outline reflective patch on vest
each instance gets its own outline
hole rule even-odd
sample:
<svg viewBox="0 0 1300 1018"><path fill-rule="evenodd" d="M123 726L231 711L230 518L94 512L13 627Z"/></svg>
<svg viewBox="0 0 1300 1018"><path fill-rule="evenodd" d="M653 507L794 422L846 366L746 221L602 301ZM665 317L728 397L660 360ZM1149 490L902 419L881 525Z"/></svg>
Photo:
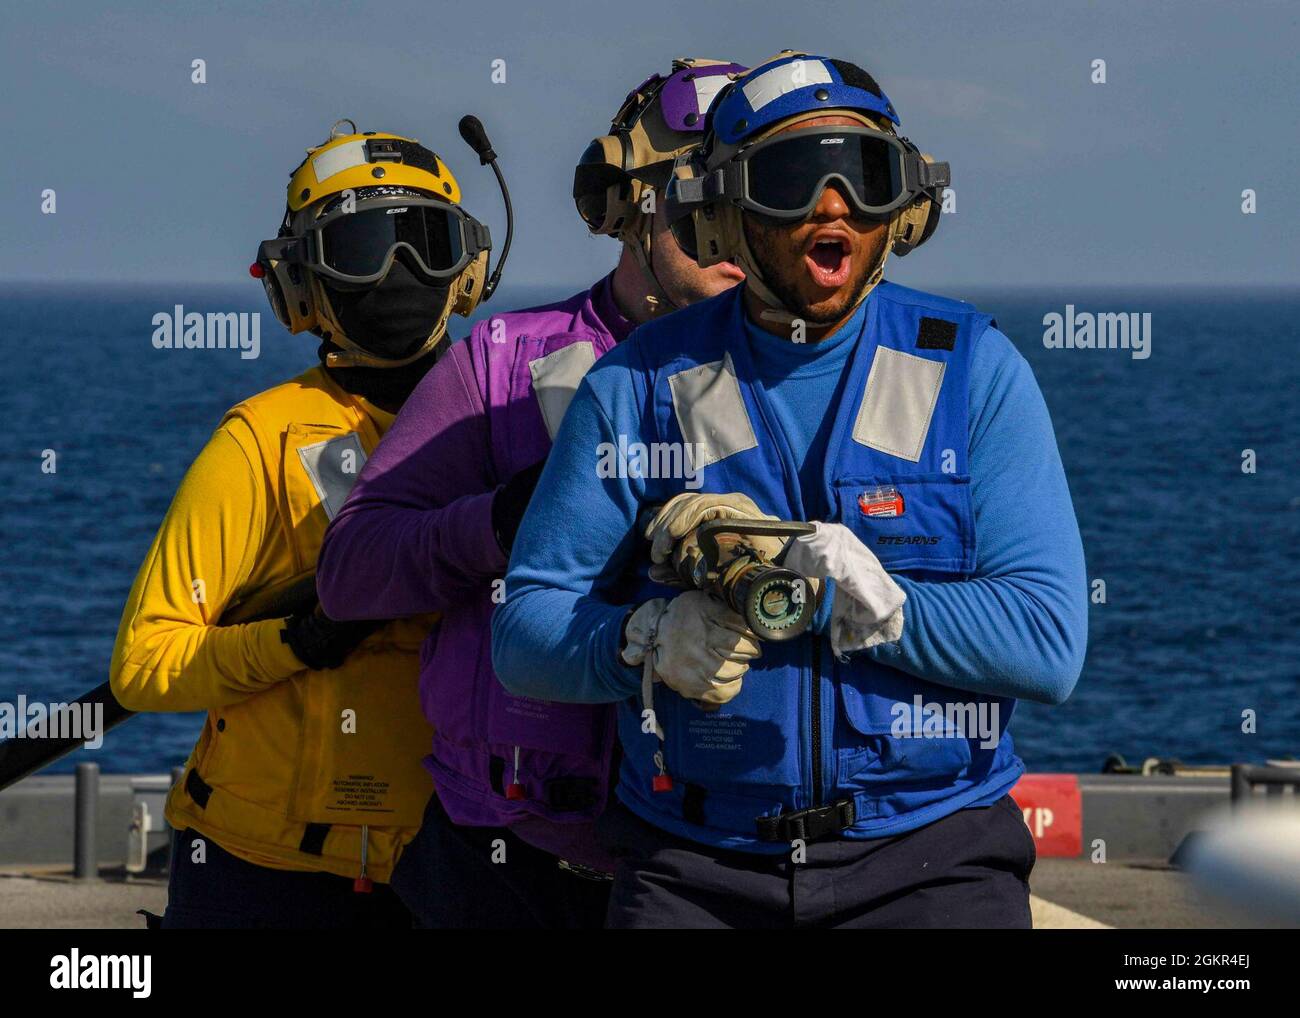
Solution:
<svg viewBox="0 0 1300 1018"><path fill-rule="evenodd" d="M939 394L946 367L944 362L932 360L884 347L877 347L852 433L853 439L863 445L914 462L919 461Z"/></svg>
<svg viewBox="0 0 1300 1018"><path fill-rule="evenodd" d="M548 434L553 441L579 384L596 359L592 342L584 341L560 348L545 356L529 362L532 383Z"/></svg>
<svg viewBox="0 0 1300 1018"><path fill-rule="evenodd" d="M332 439L299 447L297 452L330 521L334 518L350 491L367 459L359 437L355 432Z"/></svg>
<svg viewBox="0 0 1300 1018"><path fill-rule="evenodd" d="M697 471L732 455L757 447L758 443L745 406L730 355L726 354L722 360L696 366L670 376L668 380L672 395L675 415L688 450L702 450L703 455L698 462L692 452L692 465Z"/></svg>
<svg viewBox="0 0 1300 1018"><path fill-rule="evenodd" d="M792 61L773 68L755 77L743 86L743 92L755 114L768 104L789 92L815 84L832 82L831 76L824 63L814 59Z"/></svg>

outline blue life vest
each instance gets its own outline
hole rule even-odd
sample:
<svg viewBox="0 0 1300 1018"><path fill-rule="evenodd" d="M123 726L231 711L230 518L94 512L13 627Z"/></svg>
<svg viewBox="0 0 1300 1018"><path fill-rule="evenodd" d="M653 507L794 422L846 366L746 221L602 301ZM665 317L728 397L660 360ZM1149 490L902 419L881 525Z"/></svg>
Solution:
<svg viewBox="0 0 1300 1018"><path fill-rule="evenodd" d="M789 642L764 644L762 656L751 664L738 697L708 714L660 683L653 685L653 707L665 741L644 725L639 698L619 705L619 733L625 753L617 794L637 814L663 829L716 847L784 853L806 825L777 820L818 806L842 838L867 838L903 833L971 805L984 805L1000 797L1024 771L1006 729L1016 702L934 684L858 653L837 661L826 637L808 633ZM976 539L968 467L968 373L973 345L992 320L966 304L882 282L870 295L862 334L855 343L827 451L823 477L829 520L849 527L891 573L932 582L968 580L974 571ZM661 504L684 490L747 493L763 512L785 519L806 520L796 464L753 369L744 330L741 286L644 326L632 338L644 375L642 434L628 438L648 443L691 443L701 477L647 479L645 505ZM997 745L987 749L969 728L963 738L938 723L897 736L901 703L914 721L916 696L925 704L960 704L997 718ZM645 562L623 592L631 603L673 593L645 578Z"/></svg>

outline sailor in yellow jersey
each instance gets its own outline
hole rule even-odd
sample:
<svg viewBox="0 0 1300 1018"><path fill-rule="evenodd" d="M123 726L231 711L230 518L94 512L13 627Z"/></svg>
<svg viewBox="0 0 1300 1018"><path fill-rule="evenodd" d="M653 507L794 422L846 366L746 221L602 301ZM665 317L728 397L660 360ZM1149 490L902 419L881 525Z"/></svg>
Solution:
<svg viewBox="0 0 1300 1018"><path fill-rule="evenodd" d="M125 707L138 711L208 711L204 730L167 802L166 817L177 832L164 928L229 927L314 928L410 926L410 918L387 884L402 849L415 835L434 786L420 763L432 736L417 700L418 650L435 616L385 622L333 622L315 601L311 579L324 530L407 395L447 346L446 325L451 312L468 315L484 296L490 242L486 228L461 209L458 182L434 153L409 138L365 132L342 120L292 174L280 236L262 244L250 273L263 281L273 309L286 328L320 336L320 365L231 408L184 478L128 596L112 658L112 690ZM283 599L287 590L300 602L283 616L229 624L250 614L240 608Z"/></svg>

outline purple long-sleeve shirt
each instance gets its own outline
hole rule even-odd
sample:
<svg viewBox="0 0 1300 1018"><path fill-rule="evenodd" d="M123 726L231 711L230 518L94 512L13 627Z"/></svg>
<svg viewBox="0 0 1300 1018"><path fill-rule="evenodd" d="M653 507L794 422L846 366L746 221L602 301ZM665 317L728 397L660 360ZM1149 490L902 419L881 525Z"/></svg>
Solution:
<svg viewBox="0 0 1300 1018"><path fill-rule="evenodd" d="M317 584L322 607L333 619L392 618L430 612L442 613L421 651L421 702L436 735L426 764L434 776L441 802L454 822L474 826L509 826L523 839L572 861L605 865L589 826L598 809L571 808L575 786L581 799L591 787L603 802L614 735L608 708L546 702L510 695L498 682L491 666L490 619L502 597L507 558L499 547L492 526L491 501L503 481L548 455L556 403L533 392L545 363L562 368L562 382L627 336L633 327L613 302L610 276L590 289L555 305L494 316L477 324L422 380L367 463L327 533L318 559Z"/></svg>

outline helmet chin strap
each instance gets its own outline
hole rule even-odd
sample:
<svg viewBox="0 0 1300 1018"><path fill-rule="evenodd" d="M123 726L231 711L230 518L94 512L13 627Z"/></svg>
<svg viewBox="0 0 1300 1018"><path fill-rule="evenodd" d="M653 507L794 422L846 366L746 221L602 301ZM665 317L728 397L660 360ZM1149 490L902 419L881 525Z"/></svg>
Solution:
<svg viewBox="0 0 1300 1018"><path fill-rule="evenodd" d="M734 216L736 241L733 247L739 265L746 274L745 285L768 307L759 314L763 320L791 325L802 318L790 311L766 283L748 242L741 218L743 213L734 207L723 212ZM886 262L891 251L901 219L896 213L890 220L885 246L876 265L868 277L852 306L846 313L846 317L855 311L882 279Z"/></svg>
<svg viewBox="0 0 1300 1018"><path fill-rule="evenodd" d="M679 309L679 305L670 298L654 272L652 248L653 242L653 228L651 216L640 212L620 233L620 238L633 257L646 285L647 292L644 299L649 314L651 318Z"/></svg>
<svg viewBox="0 0 1300 1018"><path fill-rule="evenodd" d="M328 339L332 342L346 345L346 349L339 351L331 351L326 356L326 366L333 368L367 367L380 368L398 368L406 366L418 360L436 345L437 339L432 337L414 354L399 360L382 359L360 349L342 334L330 332Z"/></svg>

